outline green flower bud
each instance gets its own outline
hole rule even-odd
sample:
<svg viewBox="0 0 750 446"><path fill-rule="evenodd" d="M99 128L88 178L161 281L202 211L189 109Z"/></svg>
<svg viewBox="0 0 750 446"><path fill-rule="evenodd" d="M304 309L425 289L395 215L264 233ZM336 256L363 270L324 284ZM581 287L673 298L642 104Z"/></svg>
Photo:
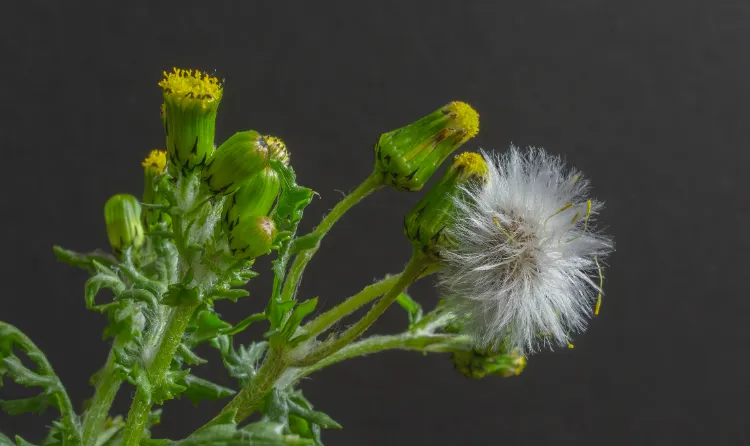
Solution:
<svg viewBox="0 0 750 446"><path fill-rule="evenodd" d="M290 157L285 144L280 138L273 136L269 135L265 135L264 137L269 148L270 156L271 159L275 159L279 161L286 166L288 166Z"/></svg>
<svg viewBox="0 0 750 446"><path fill-rule="evenodd" d="M165 126L167 151L171 162L177 167L188 170L203 166L211 156L214 150L215 119L223 93L223 87L217 78L196 70L186 70L174 68L172 73L164 73L164 78L158 85L163 88L164 105L162 111L162 118Z"/></svg>
<svg viewBox="0 0 750 446"><path fill-rule="evenodd" d="M478 350L453 352L452 360L457 370L466 377L478 379L483 378L488 375L493 375L505 377L517 376L522 372L526 364L526 357L520 354L518 349L505 353L492 355Z"/></svg>
<svg viewBox="0 0 750 446"><path fill-rule="evenodd" d="M484 183L487 179L488 168L482 156L476 153L466 152L456 156L444 176L406 216L404 222L404 232L413 245L432 258L439 259L439 251L449 243L444 233L444 229L451 223L451 219L455 209L454 199L461 193L461 188L473 184Z"/></svg>
<svg viewBox="0 0 750 446"><path fill-rule="evenodd" d="M257 131L251 130L236 133L217 148L215 155L203 170L203 180L214 194L228 194L236 190L240 184L267 166L269 161L269 150L264 138Z"/></svg>
<svg viewBox="0 0 750 446"><path fill-rule="evenodd" d="M248 260L256 258L269 252L277 231L274 223L271 218L264 216L249 216L243 219L229 232L229 248L235 258Z"/></svg>
<svg viewBox="0 0 750 446"><path fill-rule="evenodd" d="M376 160L376 171L382 173L384 182L400 190L420 190L447 157L461 145L477 134L479 127L478 115L474 109L464 102L452 102L429 115L405 127L383 134L375 146Z"/></svg>
<svg viewBox="0 0 750 446"><path fill-rule="evenodd" d="M141 246L145 240L143 227L141 221L141 207L139 202L134 196L127 194L119 194L110 198L105 205L104 212L107 231L109 240L114 252L119 253L131 246L137 248Z"/></svg>
<svg viewBox="0 0 750 446"><path fill-rule="evenodd" d="M224 218L229 230L233 229L239 222L240 219L250 216L265 216L269 214L279 194L281 185L280 179L278 173L270 166L266 166L263 170L253 175L247 180L242 183L239 188L231 197L226 206Z"/></svg>
<svg viewBox="0 0 750 446"><path fill-rule="evenodd" d="M166 151L153 150L149 155L142 163L144 170L144 189L142 202L152 204L165 204L164 197L155 190L156 183L161 175L165 173L166 167ZM142 219L146 228L150 228L160 222L165 222L168 227L171 222L171 217L167 214L158 210L146 208L142 212Z"/></svg>

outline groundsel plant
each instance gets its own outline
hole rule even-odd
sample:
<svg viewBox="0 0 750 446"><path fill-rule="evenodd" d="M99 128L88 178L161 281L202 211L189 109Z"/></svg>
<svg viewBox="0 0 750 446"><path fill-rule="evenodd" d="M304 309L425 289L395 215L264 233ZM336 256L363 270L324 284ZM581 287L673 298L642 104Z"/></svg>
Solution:
<svg viewBox="0 0 750 446"><path fill-rule="evenodd" d="M587 197L588 183L575 172L566 172L560 160L541 151L512 149L502 156L472 153L451 154L479 132L479 115L467 104L453 101L411 124L383 134L374 146L374 170L329 212L309 234L296 231L314 191L297 183L290 153L280 138L253 130L238 131L216 145L215 118L225 89L220 79L199 71L175 69L158 82L163 91L161 116L166 136L165 150L152 150L142 163L144 187L140 197L117 193L104 204L104 221L111 250L81 253L54 246L54 252L62 262L91 272L83 290L85 306L108 319L104 335L112 347L104 364L91 378L95 394L81 406L74 405L44 354L18 328L0 321L0 385L5 377L39 392L26 398L0 401L0 406L11 415L54 408L61 416L37 440L43 445L128 446L143 445L322 445L321 430L342 428L331 417L315 409L297 387L301 379L336 362L389 349L449 354L458 372L470 378L518 375L537 346L569 343L571 333L582 330L601 298L603 257L611 250L611 240L596 231L593 223L600 204ZM405 191L421 190L447 159L449 164L444 174L404 218L404 231L414 250L403 271L366 286L326 311L316 311L317 298L307 299L298 291L306 267L335 223L354 205L383 186ZM152 439L151 427L162 420L162 406L167 400L184 397L192 401L225 400L224 409L184 439ZM261 272L253 270L255 258L272 255L272 289L253 294L265 302L264 312L242 316L232 325L214 310L215 301L246 298L248 283ZM439 273L444 297L427 311L404 292L412 282ZM208 362L194 351L204 343L216 349L236 386L225 387L199 377ZM402 333L364 336L373 323L394 303L406 311L408 322ZM256 323L264 328L263 338L246 345L239 345L233 337ZM121 389L133 396L128 414L110 414L113 400ZM0 445L30 445L25 439L0 435ZM360 308L369 308L357 321L347 317Z"/></svg>

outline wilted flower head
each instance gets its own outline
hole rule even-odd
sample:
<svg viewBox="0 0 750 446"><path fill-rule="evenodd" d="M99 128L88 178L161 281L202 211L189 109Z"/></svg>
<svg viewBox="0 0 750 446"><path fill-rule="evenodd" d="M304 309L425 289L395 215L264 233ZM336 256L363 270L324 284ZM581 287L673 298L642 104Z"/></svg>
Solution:
<svg viewBox="0 0 750 446"><path fill-rule="evenodd" d="M613 247L611 239L595 230L594 219L602 204L587 197L589 185L575 170L566 170L562 160L539 149L530 149L523 153L512 145L508 153L500 156L484 154L490 171L486 184L465 189L468 200L456 200L456 217L447 234L457 242L442 253L444 266L441 275L441 283L446 294L446 304L456 312L468 317L464 329L480 347L519 348L527 354L541 346L567 345L570 333L584 330L600 288L600 261Z"/></svg>

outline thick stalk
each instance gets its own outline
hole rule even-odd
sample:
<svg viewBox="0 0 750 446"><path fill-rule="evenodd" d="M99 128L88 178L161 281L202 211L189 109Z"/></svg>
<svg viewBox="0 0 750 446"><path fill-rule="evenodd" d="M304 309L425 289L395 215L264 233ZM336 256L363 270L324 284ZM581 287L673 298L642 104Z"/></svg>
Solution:
<svg viewBox="0 0 750 446"><path fill-rule="evenodd" d="M114 372L115 364L114 352L110 351L106 364L99 374L95 393L84 415L82 426L83 446L91 446L95 445L104 422L109 412L114 399L120 387L122 380L116 377Z"/></svg>
<svg viewBox="0 0 750 446"><path fill-rule="evenodd" d="M368 178L334 207L329 214L325 216L321 222L312 233L318 235L322 238L327 233L340 217L352 207L364 198L382 186L382 176L378 173L373 172ZM293 298L301 280L302 275L306 266L319 248L315 247L299 253L296 257L290 269L285 281L281 297L282 302Z"/></svg>
<svg viewBox="0 0 750 446"><path fill-rule="evenodd" d="M334 340L324 344L296 363L295 365L309 366L335 353L352 342L369 328L397 298L399 294L411 285L423 272L430 264L429 260L423 256L415 252L411 259L396 283L368 312L363 318Z"/></svg>
<svg viewBox="0 0 750 446"><path fill-rule="evenodd" d="M152 389L163 384L164 377L169 368L175 353L181 342L182 337L197 304L187 304L175 308L170 319L153 360L148 369L148 375L150 390L139 387L127 418L127 422L123 432L121 446L134 446L138 445L145 428L152 405L150 395Z"/></svg>

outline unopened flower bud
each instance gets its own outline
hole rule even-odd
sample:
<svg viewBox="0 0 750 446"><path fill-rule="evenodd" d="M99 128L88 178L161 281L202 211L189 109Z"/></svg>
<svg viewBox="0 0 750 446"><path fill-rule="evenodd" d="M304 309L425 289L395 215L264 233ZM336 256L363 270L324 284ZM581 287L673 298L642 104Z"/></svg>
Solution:
<svg viewBox="0 0 750 446"><path fill-rule="evenodd" d="M439 259L441 249L449 243L444 232L445 228L450 225L455 208L455 200L462 192L462 188L483 184L487 181L488 169L486 162L478 153L467 152L455 156L453 162L442 179L430 189L424 197L406 216L404 222L404 232L415 247L434 259Z"/></svg>
<svg viewBox="0 0 750 446"><path fill-rule="evenodd" d="M156 204L165 204L164 196L156 191L156 185L161 175L165 173L166 169L166 151L153 150L142 163L144 170L144 182L143 203ZM159 222L166 222L168 226L171 220L170 215L155 209L147 209L142 212L143 221L147 229Z"/></svg>
<svg viewBox="0 0 750 446"><path fill-rule="evenodd" d="M456 369L466 377L478 379L483 378L488 375L495 375L505 377L517 376L522 372L526 364L526 357L520 354L518 348L511 351L500 354L488 354L478 350L453 352L452 359Z"/></svg>
<svg viewBox="0 0 750 446"><path fill-rule="evenodd" d="M229 248L235 258L248 260L253 259L270 252L271 247L277 231L274 223L271 218L264 216L249 216L249 217L241 219L237 225L233 227L229 234Z"/></svg>
<svg viewBox="0 0 750 446"><path fill-rule="evenodd" d="M230 198L226 206L224 218L229 230L233 229L239 222L240 219L250 216L265 216L269 214L279 194L281 185L280 179L278 173L270 166L266 166L263 170L253 175L247 180L242 183L239 188Z"/></svg>
<svg viewBox="0 0 750 446"><path fill-rule="evenodd" d="M479 127L478 113L467 104L462 102L452 102L429 115L405 127L383 134L375 146L376 160L376 171L382 173L384 183L391 185L400 190L420 190L447 157L461 145L477 134Z"/></svg>
<svg viewBox="0 0 750 446"><path fill-rule="evenodd" d="M113 250L118 253L129 247L139 248L145 240L143 227L141 221L141 207L139 202L134 196L127 194L119 194L110 198L105 205L104 210L105 219L108 237Z"/></svg>
<svg viewBox="0 0 750 446"><path fill-rule="evenodd" d="M267 166L269 161L269 150L264 138L257 131L251 130L236 133L217 148L214 156L203 171L203 180L214 194L228 194L236 190L247 179Z"/></svg>
<svg viewBox="0 0 750 446"><path fill-rule="evenodd" d="M214 150L214 140L216 115L223 93L223 87L217 78L196 70L186 70L175 68L172 73L164 73L164 78L159 84L163 89L164 106L162 110L162 118L165 126L167 149L170 161L177 167L188 170L203 166L211 156Z"/></svg>
<svg viewBox="0 0 750 446"><path fill-rule="evenodd" d="M285 144L280 138L273 136L269 135L265 135L264 137L269 148L270 156L271 159L275 159L279 161L286 166L288 166L290 157Z"/></svg>

